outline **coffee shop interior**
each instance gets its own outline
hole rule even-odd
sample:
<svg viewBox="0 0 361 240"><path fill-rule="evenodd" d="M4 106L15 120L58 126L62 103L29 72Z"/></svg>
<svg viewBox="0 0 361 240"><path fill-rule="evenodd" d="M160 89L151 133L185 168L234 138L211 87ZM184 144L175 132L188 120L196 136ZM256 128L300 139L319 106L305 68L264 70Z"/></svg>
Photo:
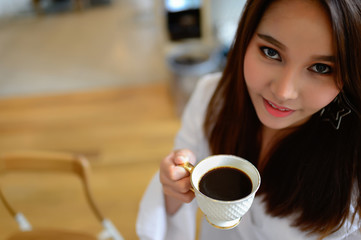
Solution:
<svg viewBox="0 0 361 240"><path fill-rule="evenodd" d="M171 151L174 138L180 125L180 118L185 105L199 78L208 73L222 71L244 2L239 0L11 0L0 0L0 201L0 239L7 239L13 232L39 228L62 229L85 232L106 240L113 233L113 239L138 239L135 228L139 203L148 183L157 170L160 161ZM109 222L99 222L92 212L95 207L88 205L89 196L84 193L78 178L60 169L48 172L42 171L46 168L38 164L36 172L12 171L25 162L29 163L39 156L47 166L47 161L59 160L63 157L80 156L82 164L88 168L86 184L96 207ZM27 220L9 211L8 204L20 211ZM83 179L81 171L76 167L75 172Z"/></svg>

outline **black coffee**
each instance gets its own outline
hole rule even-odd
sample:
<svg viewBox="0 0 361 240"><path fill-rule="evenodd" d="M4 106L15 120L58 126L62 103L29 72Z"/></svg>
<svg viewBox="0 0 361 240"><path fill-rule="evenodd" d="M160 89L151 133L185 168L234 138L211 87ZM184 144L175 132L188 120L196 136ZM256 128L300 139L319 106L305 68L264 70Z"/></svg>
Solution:
<svg viewBox="0 0 361 240"><path fill-rule="evenodd" d="M249 177L241 170L230 167L220 167L212 170L206 173L201 179L199 183L199 190L204 194L214 199L226 201L238 200L250 194L252 190L252 183Z"/></svg>

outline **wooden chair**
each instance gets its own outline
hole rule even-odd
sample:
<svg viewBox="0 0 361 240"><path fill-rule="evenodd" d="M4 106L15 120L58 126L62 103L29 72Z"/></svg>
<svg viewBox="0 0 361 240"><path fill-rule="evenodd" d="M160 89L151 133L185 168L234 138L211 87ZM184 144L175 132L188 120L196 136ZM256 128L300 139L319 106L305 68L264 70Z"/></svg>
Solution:
<svg viewBox="0 0 361 240"><path fill-rule="evenodd" d="M103 231L97 236L92 236L91 234L59 229L33 228L29 222L22 213L14 209L9 200L5 195L1 185L0 186L0 198L8 211L18 223L20 230L8 238L8 240L50 240L48 239L57 240L74 240L85 240L106 239L121 240L123 239L121 235L109 219L105 218L99 209L95 202L91 192L89 179L90 167L86 158L82 156L67 153L55 152L32 152L15 152L0 155L0 176L6 173L15 172L19 173L26 172L31 172L48 171L54 173L63 173L72 174L78 176L82 183L87 201L96 218L103 227Z"/></svg>

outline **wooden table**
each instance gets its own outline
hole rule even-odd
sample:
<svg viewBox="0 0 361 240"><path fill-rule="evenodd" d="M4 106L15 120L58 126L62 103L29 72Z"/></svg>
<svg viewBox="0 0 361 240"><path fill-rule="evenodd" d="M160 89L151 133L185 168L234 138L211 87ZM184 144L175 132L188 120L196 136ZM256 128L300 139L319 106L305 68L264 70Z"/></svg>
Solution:
<svg viewBox="0 0 361 240"><path fill-rule="evenodd" d="M148 86L108 89L59 95L39 96L0 100L0 152L20 149L31 150L62 150L85 154L91 162L92 170L92 177L95 197L100 207L127 240L137 239L135 232L135 224L140 200L148 183L158 168L160 160L171 150L174 138L180 123L173 106L173 102L167 85L148 85ZM57 226L64 224L71 229L87 230L97 232L101 229L88 208L82 194L77 195L78 180L64 177L55 185L62 190L65 194L59 195L49 187L55 184L49 183L45 180L41 186L32 188L35 192L21 190L22 179L15 180L15 190L13 198L19 198L19 205L24 194L30 195L30 201L21 206L17 207L23 209L29 220L39 225L45 224ZM16 229L17 225L0 203L0 239L4 239L6 235ZM40 200L45 202L41 207L45 207L46 216L38 214L32 206ZM46 205L47 201L55 203L59 206L56 211ZM36 182L27 182L31 185L39 184Z"/></svg>

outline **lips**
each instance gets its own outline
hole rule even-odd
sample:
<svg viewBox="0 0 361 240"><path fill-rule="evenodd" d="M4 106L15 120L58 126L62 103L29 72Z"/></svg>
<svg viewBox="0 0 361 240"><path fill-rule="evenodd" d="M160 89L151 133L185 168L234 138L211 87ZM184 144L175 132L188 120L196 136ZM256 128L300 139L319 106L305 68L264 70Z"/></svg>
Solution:
<svg viewBox="0 0 361 240"><path fill-rule="evenodd" d="M268 100L264 99L263 100L264 104L267 111L269 113L273 116L276 117L286 117L293 113L295 110L281 106L278 105Z"/></svg>

